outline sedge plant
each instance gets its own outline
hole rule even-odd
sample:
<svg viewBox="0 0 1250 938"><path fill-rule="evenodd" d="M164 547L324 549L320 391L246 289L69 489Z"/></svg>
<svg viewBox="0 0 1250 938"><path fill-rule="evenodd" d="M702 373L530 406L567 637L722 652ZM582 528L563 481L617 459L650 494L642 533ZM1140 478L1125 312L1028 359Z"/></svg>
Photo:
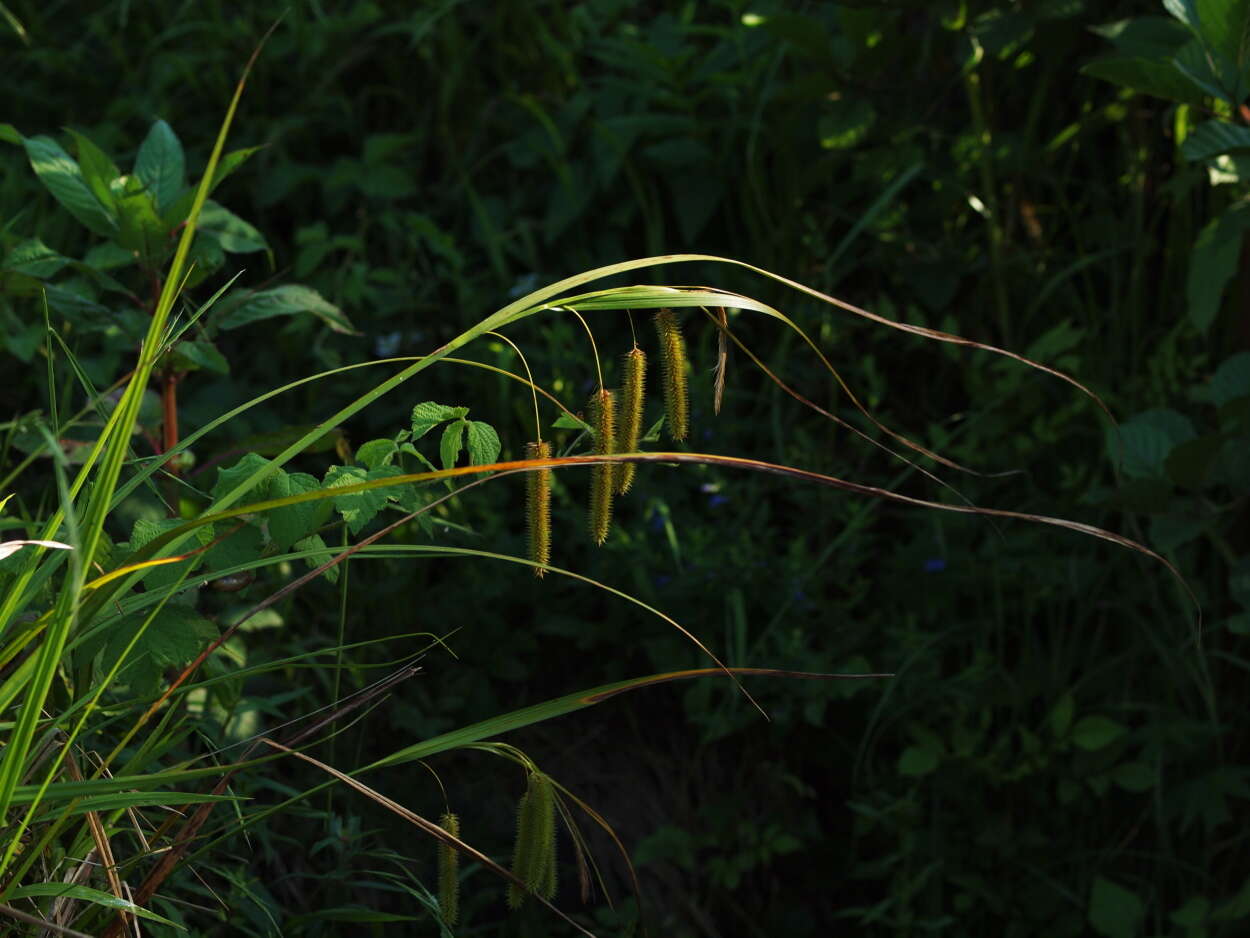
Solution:
<svg viewBox="0 0 1250 938"><path fill-rule="evenodd" d="M554 472L588 474L589 541L600 545L611 536L613 501L645 491L647 465L707 465L758 472L920 507L1034 521L1105 539L1168 563L1119 534L1067 520L911 496L789 465L683 448L642 451L647 361L659 361L667 437L679 448L692 440L687 330L717 330L717 411L719 407L731 342L798 401L877 445L887 445L789 387L760 362L734 331L727 310L762 315L794 333L837 382L850 405L885 434L901 456L964 468L875 421L815 341L778 308L736 292L704 286L595 286L598 281L691 263L732 265L884 327L1007 356L1090 392L1072 378L1013 353L943 332L891 321L739 260L693 254L648 257L590 270L519 297L424 356L353 363L277 387L193 429L179 426L177 388L195 363L213 362L210 340L184 338L201 317L232 323L291 313L300 302L332 328L351 329L335 306L291 290L230 299L223 288L195 309L188 299L202 272L193 262L197 239L224 224L207 196L245 156L225 155L225 143L243 92L244 71L198 186L184 191L170 175L174 148L161 128L142 169L126 178L84 137L75 162L49 142L0 127L6 139L23 145L57 197L78 216L137 256L153 285L144 332L128 374L112 389L95 389L49 321L44 350L52 392L58 359L74 372L83 408L33 424L41 441L30 450L50 458L55 507L44 514L10 503L29 536L6 544L0 599L0 716L8 733L0 758L0 909L18 927L46 926L70 934L124 935L135 921L180 924L151 908L177 870L334 785L369 799L428 836L439 863L430 901L446 927L462 913L457 857L466 856L503 879L511 908L533 899L589 934L557 907L561 836L571 841L579 874L594 863L574 819L579 811L614 837L610 824L522 752L496 740L509 731L574 712L628 691L680 679L726 677L747 697L746 677L862 680L886 675L808 673L726 665L695 633L632 595L561 565L560 545L588 535L555 527L550 510ZM310 754L349 720L365 720L419 670L415 661L447 640L428 634L388 677L277 730L221 752L202 745L244 681L315 659L344 660L346 641L287 660L231 666L228 658L245 626L317 578L338 575L348 560L468 557L576 580L675 628L707 656L707 667L647 675L567 694L433 736L347 770ZM536 375L504 373L535 402L535 431L470 418L470 409L422 399L417 378L434 365L473 365L455 353L532 317L608 312L653 314L655 348L638 339L626 354L623 389L606 388L589 323L596 391L579 415ZM363 780L455 749L494 754L521 766L524 782L510 867L472 846L473 810L448 796L447 810L431 822ZM211 488L186 472L196 442L294 388L317 383L330 399L333 377L355 368L390 372L364 394L332 406L270 453L248 452L218 472ZM432 518L481 486L513 478L529 531L526 557L432 541ZM408 427L350 450L319 477L296 467L337 429L385 397L401 391L416 400ZM301 760L325 780L274 805L251 807L233 794L232 781L274 759ZM221 627L198 610L200 592L247 586L259 570L286 581ZM168 517L135 521L125 541L116 521L127 500L145 490L164 502ZM59 441L70 427L96 419L98 433L70 459ZM164 417L161 434L144 435L143 407L155 391ZM554 402L571 437L543 440L544 413ZM16 282L33 308L49 294L38 275ZM152 828L142 839L130 835L137 816Z"/></svg>

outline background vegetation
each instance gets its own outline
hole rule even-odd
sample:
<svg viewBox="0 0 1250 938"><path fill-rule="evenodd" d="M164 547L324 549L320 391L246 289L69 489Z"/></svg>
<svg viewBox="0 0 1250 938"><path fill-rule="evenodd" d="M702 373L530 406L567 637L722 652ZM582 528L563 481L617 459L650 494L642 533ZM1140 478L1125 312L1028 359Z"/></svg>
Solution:
<svg viewBox="0 0 1250 938"><path fill-rule="evenodd" d="M184 435L253 397L318 371L379 357L428 353L511 299L591 266L683 250L741 258L890 317L1009 348L1079 378L1121 421L1124 464L1108 420L1070 386L998 356L904 337L728 268L674 267L649 276L741 290L780 307L811 334L878 419L987 476L942 472L973 503L1068 518L1122 532L1167 555L1199 596L1204 627L1164 569L1137 554L1063 530L918 509L711 467L647 467L603 549L585 550L581 478L556 474L554 562L629 592L686 624L729 663L826 672L894 671L885 682L750 683L769 723L723 680L661 686L505 737L610 821L636 864L650 928L665 935L918 934L1233 936L1250 923L1246 638L1250 630L1250 331L1243 255L1245 3L1048 0L796 4L544 2L78 4L5 2L18 27L0 36L2 117L27 138L47 134L81 157L72 129L129 168L156 120L169 122L197 179L241 70L263 32L285 12L249 79L230 145L256 149L213 194L229 211L190 291L199 304L241 270L236 289L298 284L317 292L275 319L226 311L205 329L176 400ZM521 706L635 675L707 664L686 639L599 590L509 565L444 558L416 564L381 558L309 585L229 644L216 673L257 666L229 697L183 699L196 731L171 744L170 761L234 744L365 687L436 634L447 638L382 705L313 753L338 768L366 765L404 745ZM150 908L201 935L320 935L434 926L434 846L368 799L340 786L237 833L221 806L212 839L168 880ZM5 537L35 537L58 501L51 458L35 425L50 414L47 356L58 362L53 397L64 414L85 402L24 275L48 287L49 322L98 389L127 373L145 326L140 285L110 292L101 241L52 198L19 146L0 147L3 355ZM695 449L764 458L940 501L955 496L798 404L736 354L720 417L710 414L717 334L689 315ZM379 400L290 467L320 476L367 441L407 428L414 403L443 400L498 428L505 458L521 458L533 411L522 386L480 370L433 367L412 390ZM475 750L430 760L404 764L368 780L426 818L457 810L464 839L503 861L525 775ZM270 455L380 379L364 368L275 397L199 441L185 478L207 491L244 449ZM574 407L595 386L584 335L572 318L543 316L510 329L539 381ZM523 555L519 485L486 485L434 519L435 543ZM736 315L734 330L791 386L875 436L816 360L771 321ZM509 914L492 873L466 879L456 934L546 934L565 926L537 904ZM617 906L578 903L569 854L557 904L598 934L617 934L635 917L626 869L594 835ZM324 772L288 758L235 776L230 791L248 814L325 782ZM244 592L203 596L200 610L222 623L285 581L267 568ZM623 316L590 315L607 365L630 341ZM113 541L162 514L143 494L118 506ZM509 346L483 338L464 354L516 371ZM63 880L66 862L53 842L32 872ZM1210 35L1206 56L1191 60L1189 13ZM73 266L24 255L33 236ZM139 419L159 444L159 407Z"/></svg>

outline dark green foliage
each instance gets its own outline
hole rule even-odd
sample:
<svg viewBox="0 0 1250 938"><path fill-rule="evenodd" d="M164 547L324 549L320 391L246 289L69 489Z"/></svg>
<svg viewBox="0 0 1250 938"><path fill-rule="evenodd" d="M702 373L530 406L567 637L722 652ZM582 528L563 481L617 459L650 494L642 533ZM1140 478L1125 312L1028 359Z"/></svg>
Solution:
<svg viewBox="0 0 1250 938"><path fill-rule="evenodd" d="M1147 934L1236 938L1250 926L1247 783L1250 386L1241 51L1210 23L1182 24L1152 1L647 5L621 3L56 5L6 1L30 45L0 26L0 167L0 357L5 361L4 537L26 536L58 503L39 428L85 399L63 349L46 341L42 302L88 381L104 389L129 370L151 306L150 273L163 264L239 70L261 33L286 10L253 75L197 243L183 323L236 272L242 276L168 351L184 436L244 400L326 368L430 351L509 297L594 264L687 248L745 258L893 318L1004 345L1088 381L1121 422L1119 432L1065 386L989 355L904 338L790 299L781 311L803 324L877 418L977 471L1027 469L1027 476L942 475L975 503L1070 517L1139 537L1174 561L1203 602L1201 645L1184 600L1155 566L1067 532L910 510L722 470L651 471L618 506L614 538L568 565L671 613L732 663L837 671L896 670L889 685L753 685L772 723L713 682L658 690L525 736L543 766L612 821L636 856L653 933L1065 936ZM425 631L455 636L363 723L338 722L337 763L364 764L393 748L570 688L699 662L689 647L625 605L522 570L442 558L417 567L352 560L344 619L333 583L315 582L214 656L169 745L170 764L240 743L369 685ZM421 890L439 883L426 845L355 794L335 793L239 833L217 816L199 856L152 907L201 935L333 936L351 928L405 929L367 915L426 916ZM323 436L247 498L275 498L442 466L521 457L534 415L513 381L449 366ZM445 493L427 486L360 492L219 526L188 580L291 550L302 558L239 594L206 592L151 619L151 654L120 673L117 697L162 685L241 611L338 545ZM688 309L691 448L759 455L926 497L957 498L801 406L736 357L720 417L711 414L717 330ZM110 570L168 517L160 497L196 506L243 479L395 364L295 387L201 439L176 491L141 490L127 499L97 558ZM517 486L499 484L425 514L413 539L524 555ZM728 326L795 390L873 435L808 349L766 320L731 312ZM511 809L501 779L466 754L438 760L488 854L507 856ZM536 379L568 402L586 396L583 339L563 316L523 323ZM75 668L104 669L153 608L145 591L183 573L154 569L106 626L73 651ZM553 931L538 907L508 918L492 883L479 873L459 899L465 928L502 935ZM250 814L325 780L290 761L235 781ZM424 769L409 765L370 780L431 818L443 804ZM581 527L583 482L566 473L549 492L556 530ZM153 386L132 448L145 458L162 435L161 387ZM60 438L72 466L108 416L95 413ZM625 317L594 320L605 347L628 347ZM468 357L513 369L510 350L481 343ZM619 924L597 897L583 917L607 935ZM712 274L690 264L663 271L671 283L704 283ZM328 674L340 636L347 651L340 689ZM20 568L21 555L0 562L0 585Z"/></svg>

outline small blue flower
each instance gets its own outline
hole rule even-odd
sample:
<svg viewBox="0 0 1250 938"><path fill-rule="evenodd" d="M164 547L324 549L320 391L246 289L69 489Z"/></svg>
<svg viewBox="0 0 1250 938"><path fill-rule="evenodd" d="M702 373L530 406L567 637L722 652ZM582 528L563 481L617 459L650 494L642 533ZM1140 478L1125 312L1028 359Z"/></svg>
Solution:
<svg viewBox="0 0 1250 938"><path fill-rule="evenodd" d="M709 507L716 508L728 502L729 500L727 496L719 494L714 494L709 497L708 502Z"/></svg>
<svg viewBox="0 0 1250 938"><path fill-rule="evenodd" d="M924 571L928 573L935 573L945 571L947 564L945 558L937 557L926 559L923 566Z"/></svg>
<svg viewBox="0 0 1250 938"><path fill-rule="evenodd" d="M380 357L389 357L395 354L400 346L402 338L402 333L398 331L394 331L375 336L374 347L374 354Z"/></svg>

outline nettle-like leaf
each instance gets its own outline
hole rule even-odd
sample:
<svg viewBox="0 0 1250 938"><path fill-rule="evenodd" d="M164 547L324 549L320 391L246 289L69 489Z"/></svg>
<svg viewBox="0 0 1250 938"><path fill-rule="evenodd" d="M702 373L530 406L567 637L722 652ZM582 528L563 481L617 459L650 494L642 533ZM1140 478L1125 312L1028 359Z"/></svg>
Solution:
<svg viewBox="0 0 1250 938"><path fill-rule="evenodd" d="M351 533L358 534L385 506L388 498L386 490L375 489L333 497L334 507L345 520ZM389 477L399 473L397 467L386 466L371 470L350 466L331 466L322 481L325 488L330 489L358 484L376 479Z"/></svg>
<svg viewBox="0 0 1250 938"><path fill-rule="evenodd" d="M257 291L235 291L227 295L218 306L214 318L216 328L223 330L237 328L254 322L274 317L308 313L320 319L334 331L345 334L358 335L351 322L339 307L328 301L312 288L299 285L286 285L270 289Z"/></svg>
<svg viewBox="0 0 1250 938"><path fill-rule="evenodd" d="M172 585L178 581L184 570L194 570L203 561L203 554L197 553L185 561L173 564L166 564L155 567L143 574L140 579L148 590L156 590ZM134 523L129 544L131 552L138 551L159 536L182 525L184 521L175 518L155 520L141 518ZM199 544L190 546L202 546L211 542L213 534L211 526L197 529L196 535Z"/></svg>
<svg viewBox="0 0 1250 938"><path fill-rule="evenodd" d="M266 513L265 524L270 541L277 550L285 550L298 541L311 535L326 521L332 509L327 501L310 501L274 509ZM280 468L249 493L249 500L258 501L282 498L317 490L322 486L314 477L305 473L288 473ZM270 466L271 461L256 453L250 451L231 467L218 470L218 479L212 491L212 498L217 499L254 475ZM216 568L223 568L230 564L222 563ZM260 556L258 548L251 556Z"/></svg>
<svg viewBox="0 0 1250 938"><path fill-rule="evenodd" d="M327 545L320 535L315 534L297 541L293 546L296 551L315 550L327 550ZM325 570L322 575L331 583L336 583L339 576L339 567L335 565ZM321 557L307 557L304 562L311 569L316 567L323 563L325 558Z"/></svg>
<svg viewBox="0 0 1250 938"><path fill-rule="evenodd" d="M310 501L275 509L268 513L268 531L273 543L278 550L285 550L315 532L327 520L332 509L328 501ZM321 486L314 477L305 473L289 473L280 470L270 481L266 497L276 499L318 490Z"/></svg>
<svg viewBox="0 0 1250 938"><path fill-rule="evenodd" d="M229 468L217 468L217 480L211 492L211 496L215 501L257 473L263 470L270 464L270 460L253 452L248 452ZM252 500L263 500L266 496L270 482L252 490L251 495Z"/></svg>
<svg viewBox="0 0 1250 938"><path fill-rule="evenodd" d="M496 460L501 450L500 438L494 428L485 422L467 420L469 408L449 406L428 401L413 406L411 440L417 440L439 425L450 421L440 438L440 458L444 468L453 468L462 451L467 447L471 464L476 465L488 464ZM399 451L420 455L411 444L405 443Z"/></svg>
<svg viewBox="0 0 1250 938"><path fill-rule="evenodd" d="M491 425L480 421L467 421L467 446L471 464L476 465L485 465L495 462L501 450L501 442L497 433Z"/></svg>
<svg viewBox="0 0 1250 938"><path fill-rule="evenodd" d="M184 188L185 170L185 159L181 144L169 125L163 120L158 120L153 125L139 149L135 162L134 173L144 184L153 198L157 209L163 210L169 207Z"/></svg>
<svg viewBox="0 0 1250 938"><path fill-rule="evenodd" d="M415 405L412 412L412 440L418 439L440 424L446 421L464 418L470 412L468 407L453 407L428 401Z"/></svg>
<svg viewBox="0 0 1250 938"><path fill-rule="evenodd" d="M371 469L390 464L399 452L399 445L395 440L387 439L374 439L363 444L357 449L355 457L356 461Z"/></svg>
<svg viewBox="0 0 1250 938"><path fill-rule="evenodd" d="M204 563L209 571L225 570L259 558L263 552L265 536L258 522L241 522L237 519L213 526L216 536L222 538L205 553Z"/></svg>
<svg viewBox="0 0 1250 938"><path fill-rule="evenodd" d="M468 422L462 418L448 425L443 432L440 442L440 458L444 469L453 468L462 448L463 437L465 428Z"/></svg>
<svg viewBox="0 0 1250 938"><path fill-rule="evenodd" d="M192 661L219 634L216 627L192 608L184 605L169 603L159 610L129 655L118 679L129 685L132 691L144 695L151 695L159 689L164 668L182 668ZM102 654L101 665L106 672L115 664L150 613L145 611L124 617L108 631Z"/></svg>

